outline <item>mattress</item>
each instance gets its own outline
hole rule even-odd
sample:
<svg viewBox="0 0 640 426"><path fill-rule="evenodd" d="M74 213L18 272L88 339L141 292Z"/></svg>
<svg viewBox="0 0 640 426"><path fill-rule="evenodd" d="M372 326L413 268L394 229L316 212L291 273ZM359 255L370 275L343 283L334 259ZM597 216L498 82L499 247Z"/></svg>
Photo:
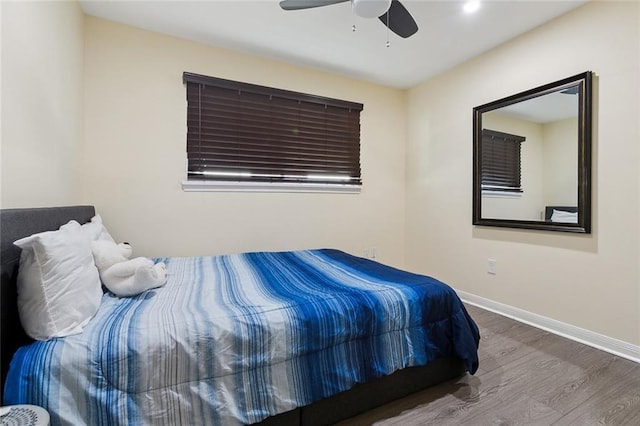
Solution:
<svg viewBox="0 0 640 426"><path fill-rule="evenodd" d="M5 388L5 404L33 404L45 407L51 413L51 424L94 425L133 424L250 424L313 402L406 367L423 365L441 357L461 358L471 374L477 370L478 328L451 287L430 277L409 273L332 249L304 251L247 253L222 256L154 259L166 263L169 279L167 285L130 298L119 298L105 293L99 310L82 334L31 344L19 349L12 361Z"/></svg>

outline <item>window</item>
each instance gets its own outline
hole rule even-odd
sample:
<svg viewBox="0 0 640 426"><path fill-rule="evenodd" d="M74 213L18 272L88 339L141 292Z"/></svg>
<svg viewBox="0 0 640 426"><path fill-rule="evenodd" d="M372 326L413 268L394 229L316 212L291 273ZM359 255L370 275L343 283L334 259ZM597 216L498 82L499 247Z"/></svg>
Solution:
<svg viewBox="0 0 640 426"><path fill-rule="evenodd" d="M360 111L364 110L361 104L194 74L184 72L183 77L187 93L187 184L195 182L206 185L213 183L272 186L276 185L337 186L359 188L361 184L360 161Z"/></svg>
<svg viewBox="0 0 640 426"><path fill-rule="evenodd" d="M521 143L525 141L525 137L510 134L487 129L482 129L482 137L481 156L482 160L481 179L482 190L505 192L522 192L521 179Z"/></svg>

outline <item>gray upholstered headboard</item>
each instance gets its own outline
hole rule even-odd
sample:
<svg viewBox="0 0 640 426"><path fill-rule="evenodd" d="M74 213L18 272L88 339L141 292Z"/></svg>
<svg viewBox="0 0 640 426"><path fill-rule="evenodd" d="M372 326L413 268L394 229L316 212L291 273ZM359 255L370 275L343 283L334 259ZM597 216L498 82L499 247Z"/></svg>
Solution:
<svg viewBox="0 0 640 426"><path fill-rule="evenodd" d="M17 305L16 283L21 249L14 245L13 241L35 233L57 229L70 220L75 220L81 223L88 222L95 214L94 206L69 206L63 207L12 209L0 209L0 258L1 264L0 268L1 284L0 290L1 318L0 350L1 348L0 393L1 398L4 388L4 383L12 356L19 347L31 341L25 333L19 320Z"/></svg>

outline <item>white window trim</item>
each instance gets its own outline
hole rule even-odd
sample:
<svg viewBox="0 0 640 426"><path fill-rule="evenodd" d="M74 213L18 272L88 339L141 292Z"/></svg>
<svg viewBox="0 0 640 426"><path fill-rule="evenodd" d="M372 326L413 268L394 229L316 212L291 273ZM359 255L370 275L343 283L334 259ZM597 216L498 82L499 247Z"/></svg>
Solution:
<svg viewBox="0 0 640 426"><path fill-rule="evenodd" d="M212 180L186 180L182 182L182 189L186 192L261 192L284 193L342 193L359 194L361 191L361 185L345 184L310 183L260 182L215 181Z"/></svg>
<svg viewBox="0 0 640 426"><path fill-rule="evenodd" d="M483 197L494 198L508 198L512 199L521 198L523 193L522 192L504 191L500 191L483 189L482 191L482 195Z"/></svg>

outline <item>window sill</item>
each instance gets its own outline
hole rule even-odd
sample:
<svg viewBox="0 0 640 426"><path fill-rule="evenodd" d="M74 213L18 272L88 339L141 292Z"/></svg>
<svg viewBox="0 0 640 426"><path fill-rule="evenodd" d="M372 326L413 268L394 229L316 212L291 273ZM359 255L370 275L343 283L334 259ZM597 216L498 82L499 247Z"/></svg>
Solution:
<svg viewBox="0 0 640 426"><path fill-rule="evenodd" d="M486 190L482 190L482 197L493 198L507 198L512 199L521 198L523 193L521 192L496 191Z"/></svg>
<svg viewBox="0 0 640 426"><path fill-rule="evenodd" d="M265 182L244 182L222 181L208 181L188 180L182 182L182 189L186 192L264 192L287 193L351 193L356 194L361 192L361 185L337 184L307 183L285 183L279 182L275 183Z"/></svg>

